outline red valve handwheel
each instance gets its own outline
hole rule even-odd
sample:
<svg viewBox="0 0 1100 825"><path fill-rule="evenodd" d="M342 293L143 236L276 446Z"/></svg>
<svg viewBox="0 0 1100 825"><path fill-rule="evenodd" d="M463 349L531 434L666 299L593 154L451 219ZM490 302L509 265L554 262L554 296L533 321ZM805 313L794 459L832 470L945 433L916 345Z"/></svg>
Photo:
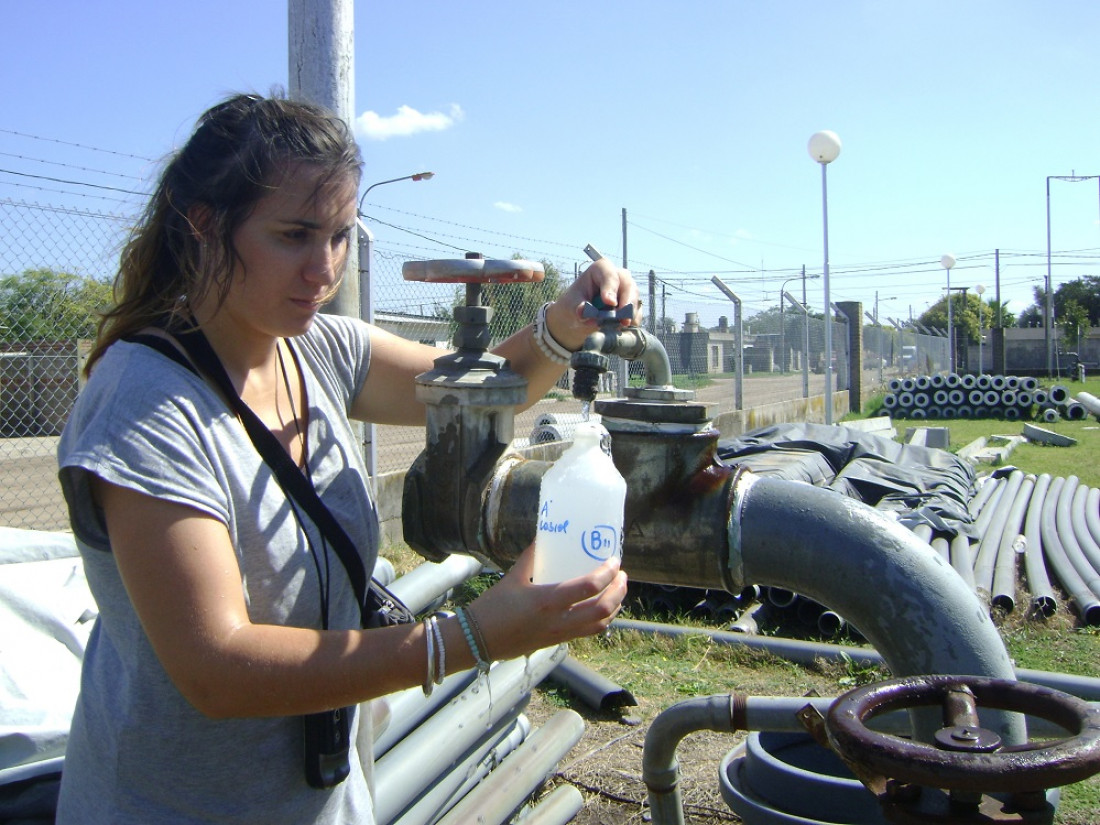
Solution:
<svg viewBox="0 0 1100 825"><path fill-rule="evenodd" d="M1100 712L1078 698L1047 688L1026 683L967 676L916 676L867 685L845 693L832 704L825 718L826 733L833 749L857 775L876 775L926 787L984 793L1005 793L1038 791L1078 782L1100 772ZM1036 740L989 750L997 735L973 725L945 725L945 735L936 738L956 745L948 750L870 730L865 723L881 713L930 706L944 706L953 692L970 690L976 703L976 710L989 709L1025 713L1054 723L1068 732L1064 739Z"/></svg>
<svg viewBox="0 0 1100 825"><path fill-rule="evenodd" d="M524 260L489 259L474 257L474 258L415 261L408 261L402 264L402 275L405 280L445 283L513 283L542 281L545 273L541 263Z"/></svg>

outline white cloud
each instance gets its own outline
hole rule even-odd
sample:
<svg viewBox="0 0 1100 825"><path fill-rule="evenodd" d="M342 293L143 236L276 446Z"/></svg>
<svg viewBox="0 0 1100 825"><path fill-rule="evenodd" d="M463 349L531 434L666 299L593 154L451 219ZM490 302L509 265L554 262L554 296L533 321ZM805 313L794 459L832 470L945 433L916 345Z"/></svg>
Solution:
<svg viewBox="0 0 1100 825"><path fill-rule="evenodd" d="M355 119L354 130L357 137L361 139L382 141L392 137L408 136L424 132L447 130L463 119L464 113L459 105L451 104L447 113L439 112L422 113L407 105L400 106L395 115L383 116L373 111L366 111Z"/></svg>
<svg viewBox="0 0 1100 825"><path fill-rule="evenodd" d="M499 201L494 203L495 208L508 213L518 213L523 211L521 206L507 202Z"/></svg>

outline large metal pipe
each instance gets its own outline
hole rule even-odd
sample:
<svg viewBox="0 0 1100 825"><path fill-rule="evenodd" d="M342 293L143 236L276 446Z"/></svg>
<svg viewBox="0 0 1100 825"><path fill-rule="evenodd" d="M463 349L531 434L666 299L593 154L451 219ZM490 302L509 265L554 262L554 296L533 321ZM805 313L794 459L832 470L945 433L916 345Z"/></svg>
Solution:
<svg viewBox="0 0 1100 825"><path fill-rule="evenodd" d="M896 675L963 673L1012 679L1011 667L1002 640L971 590L933 550L896 522L864 504L825 489L736 471L716 458L716 431L695 429L693 405L673 405L682 421L669 425L621 420L622 407L610 402L600 410L612 435L612 453L628 484L623 567L632 579L740 592L748 584L770 585L800 593L841 614L883 653ZM533 536L539 477L526 461L502 468L486 507L488 526L483 534L494 542L493 553L518 552ZM522 514L523 522L509 521L507 514ZM867 581L877 582L874 588L860 586Z"/></svg>
<svg viewBox="0 0 1100 825"><path fill-rule="evenodd" d="M1024 559L1026 580L1031 599L1030 607L1032 612L1048 617L1054 614L1057 608L1057 602L1047 572L1042 549L1042 525L1045 504L1052 479L1049 474L1042 474L1037 477L1029 505L1025 521L1025 554Z"/></svg>
<svg viewBox="0 0 1100 825"><path fill-rule="evenodd" d="M763 582L789 588L840 613L881 652L895 675L987 673L994 678L1014 678L1012 666L999 634L966 585L946 562L905 528L866 505L826 490L765 477L743 477L730 520L730 573L741 582ZM1005 720L1007 737L1020 736L1023 730ZM874 587L858 586L862 582L876 582Z"/></svg>
<svg viewBox="0 0 1100 825"><path fill-rule="evenodd" d="M998 632L973 593L945 561L904 527L871 507L829 490L739 471L716 458L717 435L699 404L645 405L628 402L603 402L598 408L611 434L614 462L628 482L623 569L635 580L741 592L747 584L769 585L797 592L839 613L881 652L896 675L964 673L1012 679L1012 667ZM532 538L541 472L532 462L516 461L498 469L486 503L486 526L481 532L489 555L517 554ZM1022 736L1021 727L1006 720L1003 739Z"/></svg>

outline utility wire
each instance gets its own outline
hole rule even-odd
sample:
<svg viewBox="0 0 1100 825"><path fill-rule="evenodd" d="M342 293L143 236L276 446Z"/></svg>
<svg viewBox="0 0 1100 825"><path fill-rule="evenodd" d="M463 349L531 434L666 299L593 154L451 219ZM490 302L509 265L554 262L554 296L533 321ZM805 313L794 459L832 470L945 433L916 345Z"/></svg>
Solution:
<svg viewBox="0 0 1100 825"><path fill-rule="evenodd" d="M26 133L14 130L0 128L0 134L7 134L44 142L53 143L116 156L138 160L146 162L156 162L155 159L128 153L121 152L53 138L49 138Z"/></svg>
<svg viewBox="0 0 1100 825"><path fill-rule="evenodd" d="M6 169L0 169L0 173L21 177L75 186L82 186L94 189L106 191L110 191L139 196L148 196L147 192L134 191L106 185L89 183L85 182L33 174Z"/></svg>

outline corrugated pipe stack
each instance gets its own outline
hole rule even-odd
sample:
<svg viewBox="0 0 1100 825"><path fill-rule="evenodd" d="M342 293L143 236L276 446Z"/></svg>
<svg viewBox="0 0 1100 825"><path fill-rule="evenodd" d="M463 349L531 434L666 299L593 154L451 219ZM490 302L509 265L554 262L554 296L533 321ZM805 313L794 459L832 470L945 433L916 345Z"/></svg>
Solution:
<svg viewBox="0 0 1100 825"><path fill-rule="evenodd" d="M949 373L891 379L883 402L882 415L918 420L1002 418L1006 420L1030 419L1035 406L1049 403L1048 393L1041 389L1037 378L996 375L963 375Z"/></svg>
<svg viewBox="0 0 1100 825"><path fill-rule="evenodd" d="M972 536L937 534L929 524L917 524L912 530L947 560L990 608L1010 612L1016 608L1018 594L1026 594L1028 615L1035 617L1052 616L1059 604L1053 588L1057 585L1082 623L1093 626L1100 625L1100 489L1087 487L1074 475L1067 478L1027 475L1018 469L988 478L968 505L974 521Z"/></svg>

